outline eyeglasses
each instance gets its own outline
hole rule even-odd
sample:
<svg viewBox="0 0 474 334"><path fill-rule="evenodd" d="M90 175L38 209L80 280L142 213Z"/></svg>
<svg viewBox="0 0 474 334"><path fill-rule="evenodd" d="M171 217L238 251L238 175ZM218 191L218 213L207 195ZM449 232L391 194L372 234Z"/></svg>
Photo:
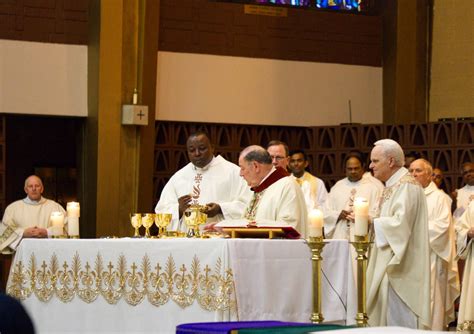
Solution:
<svg viewBox="0 0 474 334"><path fill-rule="evenodd" d="M280 161L286 158L287 157L277 156L270 155L271 159L273 160Z"/></svg>

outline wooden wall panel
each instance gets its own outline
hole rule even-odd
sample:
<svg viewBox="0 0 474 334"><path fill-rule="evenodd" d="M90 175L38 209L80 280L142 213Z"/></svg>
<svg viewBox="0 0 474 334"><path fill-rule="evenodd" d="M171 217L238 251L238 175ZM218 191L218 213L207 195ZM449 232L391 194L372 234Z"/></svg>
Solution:
<svg viewBox="0 0 474 334"><path fill-rule="evenodd" d="M0 1L0 39L6 39L67 44L87 44L88 40L88 20L89 0L25 0L23 1Z"/></svg>
<svg viewBox="0 0 474 334"><path fill-rule="evenodd" d="M161 0L159 50L163 51L196 53L261 58L323 62L375 66L381 66L382 50L382 16L373 16L330 12L307 9L288 8L288 16L278 17L244 14L244 4L194 0L179 1L171 0Z"/></svg>
<svg viewBox="0 0 474 334"><path fill-rule="evenodd" d="M344 159L350 150L359 150L365 154L368 165L369 154L376 139L391 138L399 142L406 152L411 151L418 151L435 166L441 168L445 173L445 182L448 190L452 190L463 185L460 170L462 163L474 160L474 121L457 121L430 123L386 125L382 124L372 125L351 124L336 126L314 127L290 127L226 124L209 124L156 121L154 192L154 202L156 203L164 186L174 172L188 163L186 151L186 140L189 134L197 130L204 130L209 133L217 154L221 154L230 161L237 163L240 151L248 145L255 144L265 146L271 139L278 139L287 142L290 149L305 149L310 162L309 171L324 180L328 189L344 176Z"/></svg>

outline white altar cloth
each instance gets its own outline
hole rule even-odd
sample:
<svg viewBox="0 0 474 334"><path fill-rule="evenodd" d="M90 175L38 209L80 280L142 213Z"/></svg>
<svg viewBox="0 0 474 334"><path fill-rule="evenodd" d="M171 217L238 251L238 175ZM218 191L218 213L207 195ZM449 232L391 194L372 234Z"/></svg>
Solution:
<svg viewBox="0 0 474 334"><path fill-rule="evenodd" d="M63 302L59 295L45 292L49 299L42 295L42 291L36 291L41 297L32 292L23 300L23 304L33 319L38 333L69 332L116 332L137 333L142 332L173 333L177 325L182 323L237 320L274 320L308 322L311 314L312 302L312 291L310 251L304 240L220 239L119 239L91 239L71 240L51 239L45 240L25 239L21 242L12 264L7 290L9 294L25 294L31 287L31 266L33 253L36 273L35 282L41 279L41 270L64 271L63 265L68 264L66 272L79 264L83 272L106 273L111 270L126 272L124 277L137 279L137 294L131 288L112 305L99 293L95 299L85 301L76 294L69 302ZM349 244L342 240L331 240L323 249L323 296L322 305L325 321L336 322L348 320L348 324L353 324L356 311L356 294L351 265ZM213 275L218 278L213 282L228 282L228 268L232 270L235 295L231 289L226 305L216 297L206 301L217 303L207 309L198 301L197 293L205 297L208 292L202 287L195 291L191 289L193 281ZM165 280L173 278L172 291L162 305L154 306L147 297L139 298L144 276L153 277L144 268L147 262L150 271L156 272L158 267ZM22 272L27 274L20 291L15 290L15 277L18 283L19 262L23 267ZM222 297L222 290L214 288L210 293ZM184 277L187 284L179 285L179 280ZM161 291L166 295L168 290L165 286ZM186 295L189 300L182 300ZM179 294L180 288L185 292ZM97 267L99 261L102 266Z"/></svg>

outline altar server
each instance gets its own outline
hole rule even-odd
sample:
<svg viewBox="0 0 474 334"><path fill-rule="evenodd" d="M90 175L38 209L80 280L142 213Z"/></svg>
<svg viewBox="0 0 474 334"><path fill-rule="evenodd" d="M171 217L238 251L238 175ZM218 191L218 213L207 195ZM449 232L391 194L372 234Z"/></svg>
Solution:
<svg viewBox="0 0 474 334"><path fill-rule="evenodd" d="M371 152L371 162L370 167L373 171L376 178L385 183L385 188L383 192L379 208L380 214L373 221L375 236L375 243L371 250L367 272L367 307L370 326L400 326L412 328L427 328L431 325L430 294L430 257L428 226L428 217L426 199L422 188L404 167L404 152L398 143L390 139L384 139L376 142Z"/></svg>
<svg viewBox="0 0 474 334"><path fill-rule="evenodd" d="M456 251L455 245L456 241L454 226L451 214L451 200L448 195L438 188L432 180L433 169L430 163L424 159L418 159L411 163L409 170L412 175L423 187L427 202L429 225L431 276L431 302L432 320L431 329L438 331L446 330L447 327L455 318L454 302L460 293L459 278L457 266L457 261L455 261Z"/></svg>
<svg viewBox="0 0 474 334"><path fill-rule="evenodd" d="M205 205L208 222L218 222L224 219L240 218L251 195L250 190L243 179L239 175L239 167L220 156L214 156L214 150L206 133L202 132L197 132L189 136L186 145L190 163L175 173L166 184L155 208L155 212L172 213L172 222L169 229L185 231L186 227L182 220L183 212L191 205Z"/></svg>

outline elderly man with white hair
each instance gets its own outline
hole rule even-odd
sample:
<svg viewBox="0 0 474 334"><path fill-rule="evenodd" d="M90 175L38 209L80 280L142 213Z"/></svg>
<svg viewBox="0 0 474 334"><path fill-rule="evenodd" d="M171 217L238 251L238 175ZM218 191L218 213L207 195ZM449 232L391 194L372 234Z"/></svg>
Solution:
<svg viewBox="0 0 474 334"><path fill-rule="evenodd" d="M61 212L66 216L64 208L59 204L52 200L41 197L44 189L42 181L37 175L31 175L25 180L24 189L27 196L24 199L16 201L7 206L0 227L0 253L10 253L14 251L23 237L32 238L47 238L50 233L50 217L52 212L57 211Z"/></svg>
<svg viewBox="0 0 474 334"><path fill-rule="evenodd" d="M379 213L373 221L375 243L371 250L367 272L367 285L368 289L367 306L370 326L400 326L412 328L428 328L431 324L430 295L430 270L428 220L427 206L425 196L422 188L404 167L404 152L398 143L390 139L383 139L376 142L371 152L371 163L369 167L373 170L374 176L385 184L379 207Z"/></svg>
<svg viewBox="0 0 474 334"><path fill-rule="evenodd" d="M457 266L457 261L455 261L456 251L455 245L456 239L453 220L451 213L451 205L452 201L448 195L438 188L432 180L433 169L431 164L426 159L417 159L410 164L409 170L411 174L423 187L427 202L429 222L429 227L431 274L431 299L432 321L431 330L442 331L446 329L448 324L455 319L454 302L460 293L459 278Z"/></svg>

